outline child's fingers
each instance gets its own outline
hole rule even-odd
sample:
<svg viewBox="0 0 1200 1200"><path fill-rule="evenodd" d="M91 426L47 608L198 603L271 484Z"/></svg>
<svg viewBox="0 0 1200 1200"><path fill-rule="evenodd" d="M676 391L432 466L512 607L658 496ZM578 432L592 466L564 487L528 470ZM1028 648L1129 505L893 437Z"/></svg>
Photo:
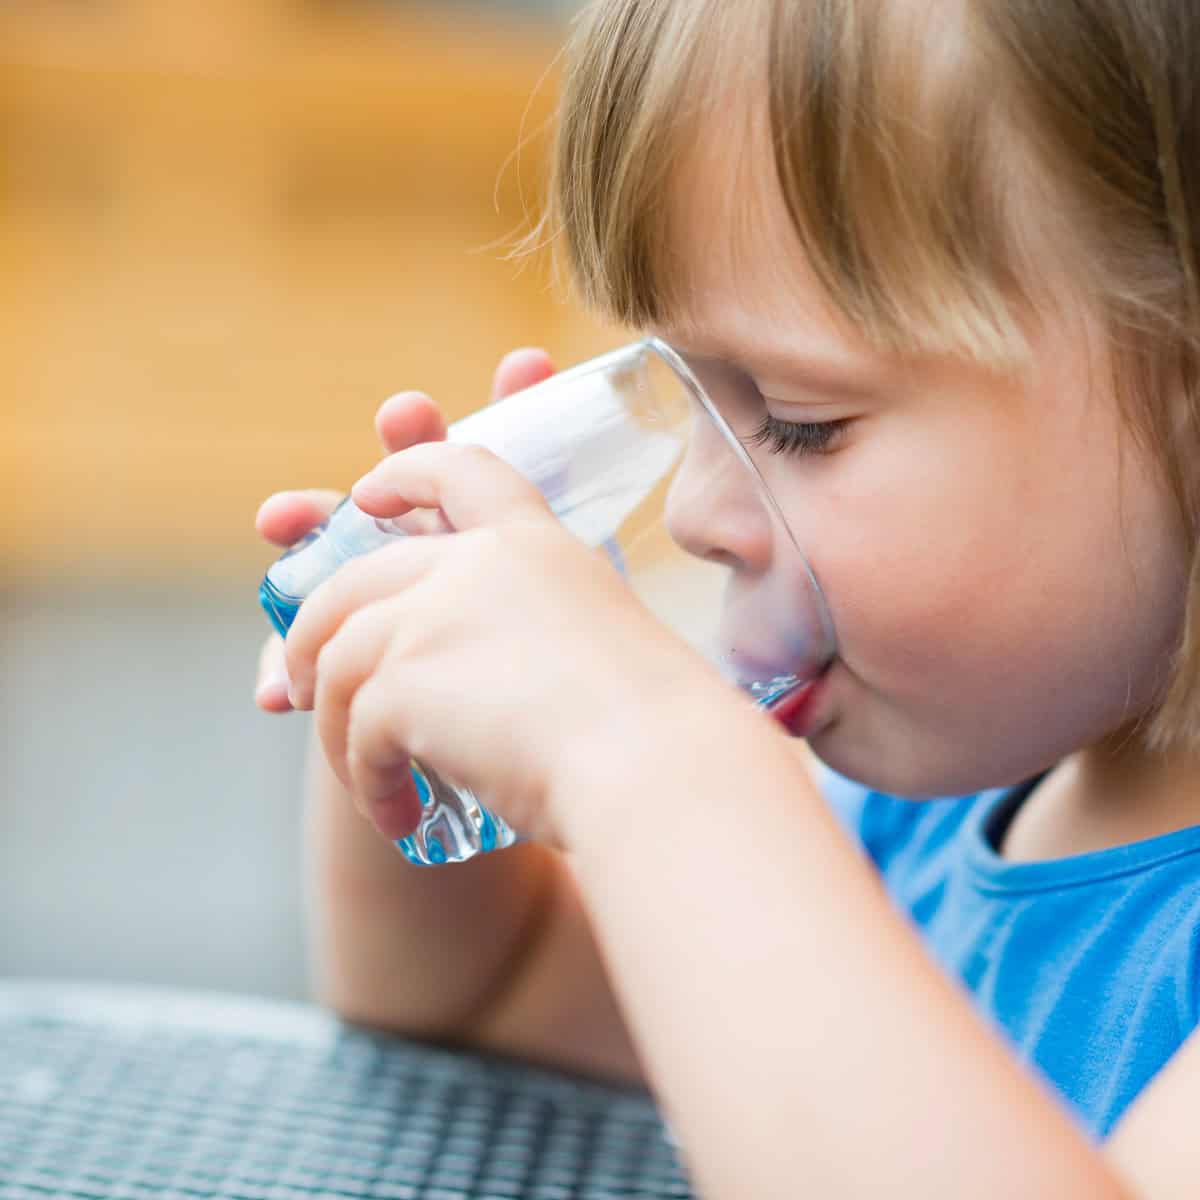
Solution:
<svg viewBox="0 0 1200 1200"><path fill-rule="evenodd" d="M363 608L401 593L427 573L439 552L438 538L398 538L396 544L347 562L330 578L317 587L302 605L284 646L292 706L305 711L313 706L318 656L348 618Z"/></svg>
<svg viewBox="0 0 1200 1200"><path fill-rule="evenodd" d="M431 398L424 393L411 391L397 394L384 401L376 412L375 425L378 436L390 454L420 442L444 440L446 433L446 424L440 410Z"/></svg>
<svg viewBox="0 0 1200 1200"><path fill-rule="evenodd" d="M377 412L375 422L378 436L390 454L419 443L445 440L446 424L439 408L427 394L417 391L409 391L397 394L384 401ZM510 352L502 359L494 375L491 396L492 402L542 381L556 373L552 362L544 349L524 348Z"/></svg>
<svg viewBox="0 0 1200 1200"><path fill-rule="evenodd" d="M440 443L419 445L387 458L354 485L351 493L358 506L375 517L396 517L413 508L440 509L457 532L522 514L549 513L546 501L536 487L495 454L475 446Z"/></svg>
<svg viewBox="0 0 1200 1200"><path fill-rule="evenodd" d="M522 348L511 352L504 356L497 368L494 376L491 397L493 402L541 382L556 373L553 363L547 352L538 348Z"/></svg>
<svg viewBox="0 0 1200 1200"><path fill-rule="evenodd" d="M284 643L277 635L272 635L264 644L259 656L255 698L255 704L264 711L278 713L292 711L288 695L289 680L287 676Z"/></svg>
<svg viewBox="0 0 1200 1200"><path fill-rule="evenodd" d="M416 788L411 786L411 761L405 748L397 739L387 683L376 673L363 683L356 697L352 738L347 764L351 779L351 789L358 803L364 806L377 828L394 838L409 834L420 821L421 807Z"/></svg>
<svg viewBox="0 0 1200 1200"><path fill-rule="evenodd" d="M257 531L264 538L280 546L289 546L325 520L342 499L341 494L331 490L312 489L280 492L269 497L259 508L255 521Z"/></svg>
<svg viewBox="0 0 1200 1200"><path fill-rule="evenodd" d="M392 841L410 835L421 820L421 803L411 770L406 768L398 772L399 781L395 790L385 795L379 796L368 803L368 814L370 819L380 833Z"/></svg>
<svg viewBox="0 0 1200 1200"><path fill-rule="evenodd" d="M314 724L328 763L340 780L349 788L352 780L347 762L347 744L351 709L357 692L378 668L390 645L396 629L396 597L385 597L358 609L345 619L320 650L319 673L315 681L313 696ZM371 815L356 795L355 801L365 817Z"/></svg>
<svg viewBox="0 0 1200 1200"><path fill-rule="evenodd" d="M369 602L352 613L320 650L320 676L316 682L313 704L316 716L315 726L329 765L348 790L357 808L391 841L411 833L420 819L420 803L405 755L394 764L391 788L364 797L354 786L353 774L347 759L351 707L360 688L375 674L390 645L398 623L396 608L402 598L385 596L380 602Z"/></svg>

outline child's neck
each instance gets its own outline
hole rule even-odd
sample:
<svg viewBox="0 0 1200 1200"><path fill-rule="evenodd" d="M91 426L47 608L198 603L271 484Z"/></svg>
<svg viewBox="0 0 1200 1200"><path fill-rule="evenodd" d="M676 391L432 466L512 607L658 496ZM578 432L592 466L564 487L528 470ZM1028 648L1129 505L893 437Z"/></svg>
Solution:
<svg viewBox="0 0 1200 1200"><path fill-rule="evenodd" d="M1200 823L1200 756L1188 751L1153 752L1144 750L1125 734L1071 755L1049 774L1022 805L1002 839L1001 854L1014 861L1034 861L1071 856L1110 848L1173 832Z"/></svg>

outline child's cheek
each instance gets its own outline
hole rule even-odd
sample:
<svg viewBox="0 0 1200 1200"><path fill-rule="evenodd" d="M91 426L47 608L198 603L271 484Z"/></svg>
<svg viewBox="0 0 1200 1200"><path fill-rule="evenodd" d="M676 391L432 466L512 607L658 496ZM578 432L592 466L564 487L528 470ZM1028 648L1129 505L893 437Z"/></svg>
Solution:
<svg viewBox="0 0 1200 1200"><path fill-rule="evenodd" d="M1011 535L1011 508L1002 497L980 490L965 469L943 460L922 466L920 456L899 451L887 461L868 461L813 502L806 526L809 559L829 606L843 661L865 684L893 694L915 696L934 690L967 688L968 680L951 681L959 671L987 669L996 653L1010 654L1025 632L1020 600L1012 585L1029 565L1029 549Z"/></svg>

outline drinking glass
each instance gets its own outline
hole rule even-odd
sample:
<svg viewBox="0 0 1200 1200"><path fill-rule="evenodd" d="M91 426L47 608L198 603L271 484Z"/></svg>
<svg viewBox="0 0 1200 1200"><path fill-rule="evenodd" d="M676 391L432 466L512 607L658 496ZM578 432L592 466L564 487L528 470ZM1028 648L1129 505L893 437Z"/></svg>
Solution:
<svg viewBox="0 0 1200 1200"><path fill-rule="evenodd" d="M449 441L484 446L512 465L541 491L555 515L578 539L606 554L640 599L659 619L705 654L744 694L788 724L807 687L835 653L834 631L820 588L744 443L722 414L720 396L709 396L690 364L666 342L652 336L602 355L477 411L448 428ZM285 637L303 600L344 561L392 543L396 537L449 529L441 513L418 509L393 520L365 515L348 497L322 525L292 547L266 572L259 599L278 632ZM419 827L396 844L411 862L421 865L452 863L513 844L519 836L471 791L414 761L412 770L423 809Z"/></svg>

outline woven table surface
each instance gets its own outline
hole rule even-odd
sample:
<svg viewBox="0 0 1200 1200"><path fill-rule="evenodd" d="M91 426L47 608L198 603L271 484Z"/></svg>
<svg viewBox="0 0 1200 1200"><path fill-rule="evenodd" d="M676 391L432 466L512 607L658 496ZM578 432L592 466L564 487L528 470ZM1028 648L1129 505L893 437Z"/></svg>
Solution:
<svg viewBox="0 0 1200 1200"><path fill-rule="evenodd" d="M353 1200L370 1196L398 1200L606 1200L617 1197L686 1198L692 1193L655 1107L646 1095L500 1059L472 1055L354 1029L315 1008L202 993L0 982L0 1200L43 1200L47 1197L117 1200Z"/></svg>

